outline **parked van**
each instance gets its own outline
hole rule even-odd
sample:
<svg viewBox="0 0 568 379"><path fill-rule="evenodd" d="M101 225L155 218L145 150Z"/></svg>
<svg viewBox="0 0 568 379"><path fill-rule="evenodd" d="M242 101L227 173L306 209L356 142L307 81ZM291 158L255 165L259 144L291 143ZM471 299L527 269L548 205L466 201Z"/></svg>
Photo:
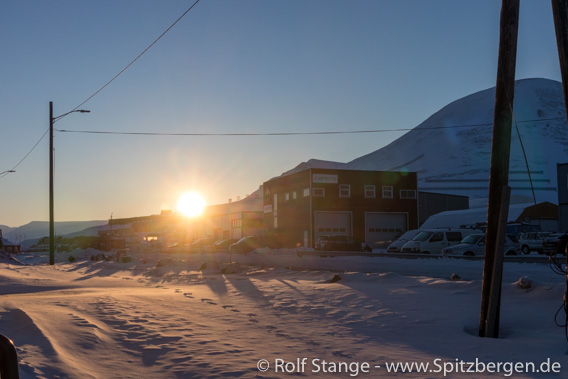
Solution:
<svg viewBox="0 0 568 379"><path fill-rule="evenodd" d="M479 230L475 229L423 229L411 240L402 246L401 253L407 253L435 254L439 255L442 253L442 249L458 244L466 237L472 234L479 233L483 233Z"/></svg>
<svg viewBox="0 0 568 379"><path fill-rule="evenodd" d="M401 247L408 242L417 235L420 231L421 230L415 229L406 232L399 237L388 246L387 252L392 253L397 253L401 252Z"/></svg>

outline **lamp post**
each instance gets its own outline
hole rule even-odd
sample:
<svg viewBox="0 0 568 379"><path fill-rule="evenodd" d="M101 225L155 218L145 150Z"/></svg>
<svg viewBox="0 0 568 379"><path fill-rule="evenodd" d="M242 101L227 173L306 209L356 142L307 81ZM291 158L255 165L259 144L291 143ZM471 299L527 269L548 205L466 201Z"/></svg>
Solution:
<svg viewBox="0 0 568 379"><path fill-rule="evenodd" d="M56 117L53 116L53 102L49 102L50 139L49 150L49 211L50 215L49 226L49 264L54 265L55 248L54 231L54 191L53 168L54 151L53 146L53 126L56 121L74 112L85 113L89 113L89 110L74 110Z"/></svg>

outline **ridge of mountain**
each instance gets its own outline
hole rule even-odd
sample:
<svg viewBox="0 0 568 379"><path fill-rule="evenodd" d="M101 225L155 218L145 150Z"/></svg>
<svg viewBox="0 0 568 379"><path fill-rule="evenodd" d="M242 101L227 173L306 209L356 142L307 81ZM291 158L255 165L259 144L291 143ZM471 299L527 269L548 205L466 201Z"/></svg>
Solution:
<svg viewBox="0 0 568 379"><path fill-rule="evenodd" d="M486 198L488 192L495 91L495 86L461 98L442 108L413 129L384 147L346 163L311 159L284 173L286 175L309 168L326 168L362 170L409 171L418 173L418 187L420 191L470 196L470 199ZM531 178L535 191L536 200L557 203L557 183L556 164L568 161L568 129L561 82L539 78L516 80L514 104L514 123L512 133L510 161L510 183L512 194L532 199ZM522 147L523 145L531 175L529 176Z"/></svg>
<svg viewBox="0 0 568 379"><path fill-rule="evenodd" d="M49 236L49 221L33 221L21 226L12 228L7 226L7 230L3 230L3 236L7 239L15 243L20 243L27 240L31 240ZM61 236L81 231L93 227L107 224L108 220L95 220L91 221L75 221L55 222L54 226L56 235Z"/></svg>

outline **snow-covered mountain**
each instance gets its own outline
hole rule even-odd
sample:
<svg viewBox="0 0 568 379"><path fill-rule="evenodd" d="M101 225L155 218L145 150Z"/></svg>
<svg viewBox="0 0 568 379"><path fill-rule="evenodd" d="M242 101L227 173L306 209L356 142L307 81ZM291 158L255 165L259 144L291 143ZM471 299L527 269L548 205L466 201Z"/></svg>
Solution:
<svg viewBox="0 0 568 379"><path fill-rule="evenodd" d="M411 131L384 147L347 163L313 160L302 163L283 175L309 168L332 168L362 170L387 170L400 171L405 170L418 173L420 191L464 195L474 198L486 198L488 194L495 88L490 88L459 99L441 109ZM521 148L521 141L525 150L537 201L549 201L557 204L557 193L556 164L568 162L568 130L561 83L546 79L526 79L515 82L514 115L521 139L519 139L514 123L512 135L509 184L512 188L512 195L532 197L527 167Z"/></svg>

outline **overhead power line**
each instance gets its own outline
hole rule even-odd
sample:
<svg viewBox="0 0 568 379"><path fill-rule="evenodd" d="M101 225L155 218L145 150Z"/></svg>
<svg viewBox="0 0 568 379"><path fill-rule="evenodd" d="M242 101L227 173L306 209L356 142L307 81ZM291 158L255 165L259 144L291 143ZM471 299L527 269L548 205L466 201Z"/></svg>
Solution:
<svg viewBox="0 0 568 379"><path fill-rule="evenodd" d="M4 173L5 174L0 174L0 178L4 177L5 176L10 172L13 171L27 158L35 149L47 134L49 131L49 127L35 144L21 160L14 166L9 170Z"/></svg>
<svg viewBox="0 0 568 379"><path fill-rule="evenodd" d="M134 59L129 63L117 74L100 88L85 100L74 108L73 107L73 111L78 109L97 95L121 75L140 58L151 48L167 33L185 16L189 13L200 0L196 0L178 19L174 22L157 38L145 49Z"/></svg>
<svg viewBox="0 0 568 379"><path fill-rule="evenodd" d="M58 118L60 119L77 110L83 105L89 101L103 90L115 80L122 74L140 58L151 48L168 32L187 14L193 9L193 7L201 0L197 0L174 22L157 38L145 49L133 60L127 65L117 74L100 88L85 100L70 111L63 115ZM37 146L49 131L49 129L47 129L38 141L30 150L12 169L7 171L3 174L0 174L0 179L6 175L11 171L15 170L31 153Z"/></svg>
<svg viewBox="0 0 568 379"><path fill-rule="evenodd" d="M179 133L157 132L129 132L107 131L83 130L77 130L55 129L57 132L66 133L93 134L120 135L157 136L284 136L307 135L323 135L346 134L356 134L377 133L390 132L413 131L420 131L440 129L466 128L488 126L492 126L494 123L482 123L478 124L457 125L416 128L384 129L361 130L345 131L330 131L308 132L283 132L261 133ZM555 120L562 120L566 118L559 117L557 118L537 119L533 120L517 121L519 123L539 122Z"/></svg>

